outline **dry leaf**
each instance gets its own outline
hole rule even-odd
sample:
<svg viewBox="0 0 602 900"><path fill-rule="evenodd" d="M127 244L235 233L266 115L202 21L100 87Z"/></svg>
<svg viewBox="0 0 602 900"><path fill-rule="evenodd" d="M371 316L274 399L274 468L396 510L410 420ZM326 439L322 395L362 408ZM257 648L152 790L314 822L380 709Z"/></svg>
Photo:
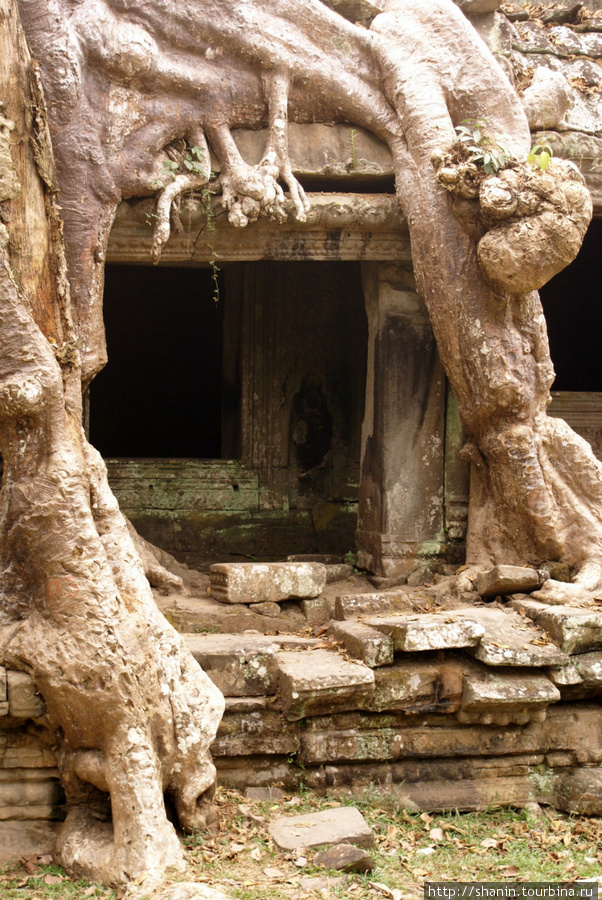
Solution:
<svg viewBox="0 0 602 900"><path fill-rule="evenodd" d="M439 827L429 830L429 836L432 840L439 841L444 841L444 836L443 829Z"/></svg>
<svg viewBox="0 0 602 900"><path fill-rule="evenodd" d="M59 884L63 882L63 876L59 875L55 875L47 874L44 878L44 883L48 885L55 884Z"/></svg>
<svg viewBox="0 0 602 900"><path fill-rule="evenodd" d="M479 846L489 849L497 848L499 843L496 839L492 838L487 838L480 842L482 843Z"/></svg>
<svg viewBox="0 0 602 900"><path fill-rule="evenodd" d="M263 855L262 851L259 847L255 847L251 852L250 854L251 858L252 858L257 861L260 861Z"/></svg>
<svg viewBox="0 0 602 900"><path fill-rule="evenodd" d="M96 892L96 886L92 885L83 892L83 897L88 897L93 896Z"/></svg>
<svg viewBox="0 0 602 900"><path fill-rule="evenodd" d="M40 870L38 866L32 860L24 858L20 858L19 862L28 874L39 874Z"/></svg>
<svg viewBox="0 0 602 900"><path fill-rule="evenodd" d="M520 869L516 866L509 866L505 868L500 872L500 877L514 877L520 875Z"/></svg>
<svg viewBox="0 0 602 900"><path fill-rule="evenodd" d="M244 844L234 843L232 843L229 848L229 852L235 855L240 853L244 850L245 846Z"/></svg>
<svg viewBox="0 0 602 900"><path fill-rule="evenodd" d="M281 870L275 867L267 867L263 870L263 874L267 877L271 879L276 879L285 878L285 873Z"/></svg>
<svg viewBox="0 0 602 900"><path fill-rule="evenodd" d="M294 864L298 867L301 868L307 865L308 861L307 857L301 856L294 860Z"/></svg>
<svg viewBox="0 0 602 900"><path fill-rule="evenodd" d="M427 812L423 812L420 816L419 818L424 822L427 824L431 824L432 820L433 822L433 817L428 814Z"/></svg>

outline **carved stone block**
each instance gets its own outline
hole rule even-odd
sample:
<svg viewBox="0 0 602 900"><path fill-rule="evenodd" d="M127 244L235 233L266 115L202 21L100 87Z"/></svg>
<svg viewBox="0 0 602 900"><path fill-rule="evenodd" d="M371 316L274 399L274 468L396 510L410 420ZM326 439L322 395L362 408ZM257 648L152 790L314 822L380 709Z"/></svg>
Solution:
<svg viewBox="0 0 602 900"><path fill-rule="evenodd" d="M484 627L476 621L467 617L457 617L452 613L444 614L428 614L408 616L372 617L365 619L366 624L392 636L396 651L411 652L469 647L476 645L485 633Z"/></svg>
<svg viewBox="0 0 602 900"><path fill-rule="evenodd" d="M307 716L327 714L340 711L366 708L369 704L374 690L374 672L366 666L349 662L336 653L326 650L280 653L277 656L280 673L278 685L278 694L281 710L288 720L297 720Z"/></svg>
<svg viewBox="0 0 602 900"><path fill-rule="evenodd" d="M320 596L326 582L326 570L324 565L312 563L227 563L212 565L210 569L211 593L218 600L225 603L240 603L277 602L293 598L300 599L310 599Z"/></svg>
<svg viewBox="0 0 602 900"><path fill-rule="evenodd" d="M38 717L44 714L45 710L44 700L37 692L33 681L30 675L24 672L8 669L6 672L9 715L13 717L25 719Z"/></svg>

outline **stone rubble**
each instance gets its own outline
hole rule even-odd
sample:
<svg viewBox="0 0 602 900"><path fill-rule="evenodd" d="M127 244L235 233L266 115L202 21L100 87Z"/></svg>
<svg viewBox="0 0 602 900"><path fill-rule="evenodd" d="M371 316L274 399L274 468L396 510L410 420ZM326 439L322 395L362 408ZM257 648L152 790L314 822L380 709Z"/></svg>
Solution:
<svg viewBox="0 0 602 900"><path fill-rule="evenodd" d="M350 873L365 873L373 870L374 863L370 855L366 850L349 843L341 843L335 845L327 850L316 853L313 859L313 865L330 870L337 870Z"/></svg>
<svg viewBox="0 0 602 900"><path fill-rule="evenodd" d="M409 616L371 617L364 620L366 624L391 636L396 651L415 652L472 647L478 644L485 632L482 625L466 616L456 617L454 610L448 613L416 615Z"/></svg>
<svg viewBox="0 0 602 900"><path fill-rule="evenodd" d="M542 583L542 574L534 569L505 565L498 565L487 571L480 572L476 579L475 587L480 596L484 598L493 598L499 595L513 594L519 592L528 593L539 588Z"/></svg>

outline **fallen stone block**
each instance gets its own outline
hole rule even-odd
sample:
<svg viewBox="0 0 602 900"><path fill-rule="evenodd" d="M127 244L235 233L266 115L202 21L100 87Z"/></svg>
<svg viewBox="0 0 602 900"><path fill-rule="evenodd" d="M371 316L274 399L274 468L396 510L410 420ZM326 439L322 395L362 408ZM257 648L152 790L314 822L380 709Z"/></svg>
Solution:
<svg viewBox="0 0 602 900"><path fill-rule="evenodd" d="M550 638L547 632L538 627L527 617L521 615L516 611L487 606L454 610L454 616L463 616L482 625L485 632L478 645L468 652L477 659L490 666L513 666L530 667L561 666L569 663L568 656L557 647Z"/></svg>
<svg viewBox="0 0 602 900"><path fill-rule="evenodd" d="M301 847L309 849L323 845L331 845L346 843L364 847L371 847L373 843L372 831L361 813L354 807L340 807L305 815L275 819L269 826L270 833L277 846L284 850L294 850Z"/></svg>
<svg viewBox="0 0 602 900"><path fill-rule="evenodd" d="M386 615L401 612L412 612L413 608L408 594L401 591L390 591L388 592L380 592L356 594L346 594L336 597L334 617L337 621L342 621L369 615Z"/></svg>
<svg viewBox="0 0 602 900"><path fill-rule="evenodd" d="M463 686L463 674L460 665L454 661L433 662L424 660L399 661L392 665L375 671L375 689L371 708L377 711L403 713L452 713L459 709Z"/></svg>
<svg viewBox="0 0 602 900"><path fill-rule="evenodd" d="M199 664L224 695L234 697L264 696L275 693L278 675L277 654L279 647L272 638L261 635L201 635L187 634L184 636L186 645Z"/></svg>
<svg viewBox="0 0 602 900"><path fill-rule="evenodd" d="M16 670L6 669L8 705L8 714L12 717L25 719L38 717L44 715L46 708L43 698L37 692L33 680L29 674Z"/></svg>
<svg viewBox="0 0 602 900"><path fill-rule="evenodd" d="M505 726L512 724L525 724L531 720L543 720L547 706L559 700L561 696L559 690L545 675L529 671L508 671L504 672L492 671L481 665L465 666L461 707L457 714L458 722Z"/></svg>
<svg viewBox="0 0 602 900"><path fill-rule="evenodd" d="M283 800L286 796L282 790L276 786L271 786L267 787L248 787L245 792L245 797L254 801L266 801Z"/></svg>
<svg viewBox="0 0 602 900"><path fill-rule="evenodd" d="M427 614L408 616L370 617L365 619L365 624L375 628L392 637L396 651L410 652L471 647L476 645L485 633L484 626L464 615L457 617L451 611L440 614Z"/></svg>
<svg viewBox="0 0 602 900"><path fill-rule="evenodd" d="M299 652L281 652L277 654L277 664L279 669L278 688L278 698L281 710L287 719L296 720L309 716L324 714L340 711L366 708L369 704L374 690L374 672L366 666L349 662L337 653L326 650Z"/></svg>
<svg viewBox="0 0 602 900"><path fill-rule="evenodd" d="M364 849L348 843L341 843L333 846L327 850L319 852L314 855L313 862L315 866L322 867L329 870L335 870L352 873L365 873L373 870L374 863L369 853Z"/></svg>
<svg viewBox="0 0 602 900"><path fill-rule="evenodd" d="M492 598L496 596L518 593L528 593L539 588L542 582L542 575L536 569L505 565L498 565L487 571L478 573L475 586L478 593L485 598Z"/></svg>
<svg viewBox="0 0 602 900"><path fill-rule="evenodd" d="M336 640L341 642L352 656L363 661L366 665L372 668L392 665L394 658L394 648L392 639L378 630L356 621L335 622L329 627L329 632Z"/></svg>
<svg viewBox="0 0 602 900"><path fill-rule="evenodd" d="M326 570L323 564L316 563L226 563L212 565L210 569L211 595L221 602L232 604L249 604L263 602L277 602L289 599L311 599L320 595L326 583Z"/></svg>

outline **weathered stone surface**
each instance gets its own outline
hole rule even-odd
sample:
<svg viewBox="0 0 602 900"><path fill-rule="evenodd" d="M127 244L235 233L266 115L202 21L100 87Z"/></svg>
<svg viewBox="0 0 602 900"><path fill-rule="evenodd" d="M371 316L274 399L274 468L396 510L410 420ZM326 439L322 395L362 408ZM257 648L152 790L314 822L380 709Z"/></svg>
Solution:
<svg viewBox="0 0 602 900"><path fill-rule="evenodd" d="M335 619L341 621L368 615L384 615L412 611L412 604L406 592L392 590L387 592L380 592L356 594L345 594L337 597L335 601Z"/></svg>
<svg viewBox="0 0 602 900"><path fill-rule="evenodd" d="M327 850L316 853L313 859L313 865L332 870L337 870L346 872L361 873L372 871L374 864L370 855L366 850L348 843L341 843L335 845Z"/></svg>
<svg viewBox="0 0 602 900"><path fill-rule="evenodd" d="M547 670L547 673L553 683L559 686L571 686L581 684L583 680L577 668L571 661L569 664L559 667L552 667Z"/></svg>
<svg viewBox="0 0 602 900"><path fill-rule="evenodd" d="M0 732L0 771L6 769L28 768L39 769L55 769L57 765L56 755L51 748L36 735L22 730Z"/></svg>
<svg viewBox="0 0 602 900"><path fill-rule="evenodd" d="M65 801L64 794L56 771L53 776L38 780L20 779L6 781L0 779L0 820L4 821L12 819L21 820L28 820L42 818L57 818L61 816Z"/></svg>
<svg viewBox="0 0 602 900"><path fill-rule="evenodd" d="M474 657L490 666L517 666L526 667L561 666L569 662L568 657L550 639L547 633L534 625L530 619L514 611L492 606L486 607L471 607L454 611L454 615L463 616L482 625L485 633L476 647L469 651Z"/></svg>
<svg viewBox="0 0 602 900"><path fill-rule="evenodd" d="M41 716L45 711L45 705L41 696L37 692L31 676L24 672L6 669L9 716L26 719Z"/></svg>
<svg viewBox="0 0 602 900"><path fill-rule="evenodd" d="M231 713L226 714L220 724L216 738L211 747L211 751L214 756L226 756L235 757L264 754L286 755L297 752L299 748L299 730L297 726L286 724L278 712L264 709L260 711Z"/></svg>
<svg viewBox="0 0 602 900"><path fill-rule="evenodd" d="M268 637L253 635L186 635L186 645L203 669L225 696L263 696L274 693L276 689L278 670L276 655L279 646Z"/></svg>
<svg viewBox="0 0 602 900"><path fill-rule="evenodd" d="M557 807L566 812L589 816L597 816L602 815L602 768L587 767L574 769L561 778L556 786L554 800Z"/></svg>
<svg viewBox="0 0 602 900"><path fill-rule="evenodd" d="M322 597L304 600L301 601L301 608L307 622L310 626L314 627L323 625L330 621L331 617L331 610L330 605L327 599Z"/></svg>
<svg viewBox="0 0 602 900"><path fill-rule="evenodd" d="M578 654L593 650L602 648L602 611L579 609L571 607L555 606L548 608L539 614L536 620L539 625L546 629L551 636L560 646L562 650L569 654Z"/></svg>
<svg viewBox="0 0 602 900"><path fill-rule="evenodd" d="M352 565L344 563L340 563L336 564L330 564L326 565L326 579L328 584L335 583L345 580L351 577L354 572L354 568Z"/></svg>
<svg viewBox="0 0 602 900"><path fill-rule="evenodd" d="M548 705L560 700L560 692L545 675L526 670L520 671L492 671L483 666L474 665L465 668L461 708L457 715L458 721L469 723L478 722L488 725L492 724L505 726L511 723L526 724L529 720L542 718Z"/></svg>
<svg viewBox="0 0 602 900"><path fill-rule="evenodd" d="M320 719L321 728L308 728L301 732L300 761L306 765L332 764L346 761L350 762L440 757L481 757L544 752L559 750L572 751L575 760L583 765L598 765L602 760L602 724L601 707L596 704L573 704L551 705L544 721L531 722L528 728L511 724L504 728L441 722L435 728L432 720L418 725L406 725L386 715L378 717L358 714L348 726L337 729Z"/></svg>
<svg viewBox="0 0 602 900"><path fill-rule="evenodd" d="M572 660L574 667L577 671L584 689L588 691L597 691L602 689L602 651L595 651L590 653L581 654L573 656Z"/></svg>
<svg viewBox="0 0 602 900"><path fill-rule="evenodd" d="M541 583L541 577L535 569L504 565L498 565L487 571L478 573L475 586L478 593L483 597L488 598L500 595L522 592L527 593L540 587Z"/></svg>
<svg viewBox="0 0 602 900"><path fill-rule="evenodd" d="M251 604L251 611L259 614L263 616L274 617L279 617L281 613L281 608L278 603L271 601L265 601L258 603Z"/></svg>
<svg viewBox="0 0 602 900"><path fill-rule="evenodd" d="M499 9L503 2L503 0L454 0L463 12L468 15L481 15L489 13Z"/></svg>
<svg viewBox="0 0 602 900"><path fill-rule="evenodd" d="M306 815L274 819L269 826L270 834L279 848L286 850L293 850L300 847L310 848L325 845L348 843L363 847L371 847L373 843L372 831L361 813L355 807L339 807Z"/></svg>
<svg viewBox="0 0 602 900"><path fill-rule="evenodd" d="M339 654L326 650L300 652L282 652L277 654L277 663L279 668L278 695L281 710L288 720L296 720L308 716L344 710L367 708L374 691L374 672L366 666L346 661Z"/></svg>
<svg viewBox="0 0 602 900"><path fill-rule="evenodd" d="M378 630L358 622L350 621L333 623L329 628L329 632L336 640L341 642L350 654L372 668L392 665L394 658L394 648L392 639Z"/></svg>
<svg viewBox="0 0 602 900"><path fill-rule="evenodd" d="M276 602L292 598L307 599L318 597L322 591L326 582L326 571L323 565L315 563L225 563L212 565L210 569L211 594L222 603L254 603L267 601Z"/></svg>
<svg viewBox="0 0 602 900"><path fill-rule="evenodd" d="M467 616L456 617L453 612L441 614L427 614L407 616L375 617L366 618L365 623L392 637L396 651L413 652L442 649L449 649L475 646L485 633L484 627Z"/></svg>
<svg viewBox="0 0 602 900"><path fill-rule="evenodd" d="M8 715L7 686L6 669L0 665L0 716Z"/></svg>
<svg viewBox="0 0 602 900"><path fill-rule="evenodd" d="M463 674L460 665L453 661L434 662L422 660L414 661L399 661L393 665L375 671L375 689L372 706L375 711L384 711L410 713L453 713L459 708L462 691Z"/></svg>
<svg viewBox="0 0 602 900"><path fill-rule="evenodd" d="M61 825L54 821L13 821L0 822L0 866L21 857L30 858L36 855L53 854L55 846L57 832Z"/></svg>
<svg viewBox="0 0 602 900"><path fill-rule="evenodd" d="M250 787L267 787L276 785L286 790L296 790L305 773L291 766L289 756L267 755L261 755L234 757L215 757L215 763L218 773L218 779L220 784L243 791Z"/></svg>

